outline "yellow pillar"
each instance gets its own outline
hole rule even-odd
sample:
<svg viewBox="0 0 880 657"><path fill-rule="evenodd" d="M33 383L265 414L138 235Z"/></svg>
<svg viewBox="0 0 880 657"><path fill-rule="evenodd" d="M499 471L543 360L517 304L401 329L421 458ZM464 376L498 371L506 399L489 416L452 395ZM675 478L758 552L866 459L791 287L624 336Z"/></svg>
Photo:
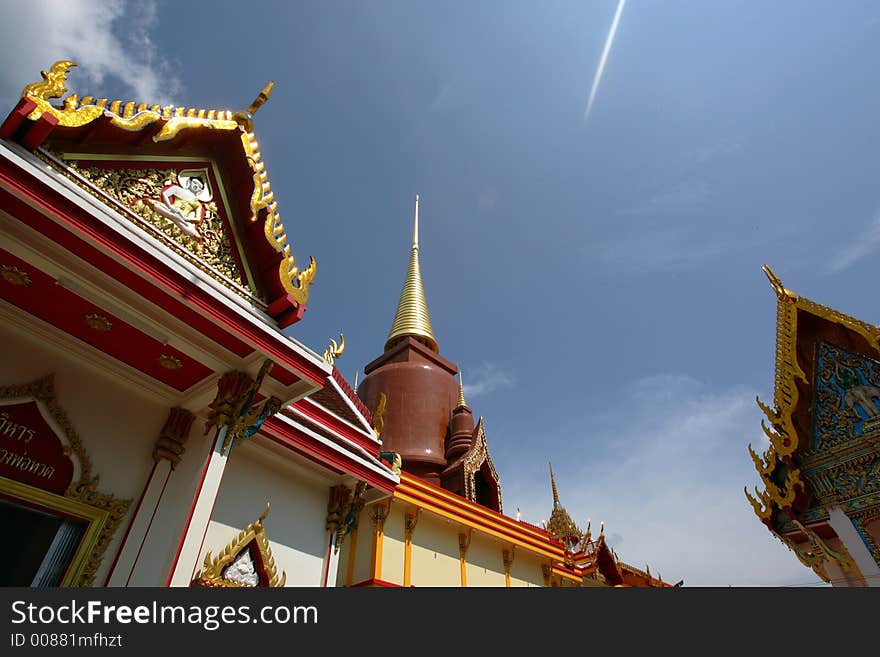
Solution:
<svg viewBox="0 0 880 657"><path fill-rule="evenodd" d="M384 536L384 523L387 517L390 507L390 502L386 503L380 502L374 506L370 513L370 516L373 527L373 540L371 560L371 567L372 579L376 580L381 579L382 569L382 551Z"/></svg>
<svg viewBox="0 0 880 657"><path fill-rule="evenodd" d="M411 587L412 544L413 536L420 512L420 509L416 509L413 513L408 512L405 517L405 534L404 557L404 564L403 587Z"/></svg>
<svg viewBox="0 0 880 657"><path fill-rule="evenodd" d="M515 546L512 546L510 550L506 549L502 552L505 576L505 585L508 589L511 585L510 580L510 572L514 557L515 550Z"/></svg>
<svg viewBox="0 0 880 657"><path fill-rule="evenodd" d="M461 587L467 587L466 555L471 539L471 531L469 528L466 533L460 533L458 536L459 540Z"/></svg>
<svg viewBox="0 0 880 657"><path fill-rule="evenodd" d="M353 584L353 579L357 547L358 530L355 527L350 534L350 542L347 567L346 582L346 586L349 587Z"/></svg>
<svg viewBox="0 0 880 657"><path fill-rule="evenodd" d="M544 587L550 587L552 582L552 565L544 564L542 566L542 570L544 582Z"/></svg>

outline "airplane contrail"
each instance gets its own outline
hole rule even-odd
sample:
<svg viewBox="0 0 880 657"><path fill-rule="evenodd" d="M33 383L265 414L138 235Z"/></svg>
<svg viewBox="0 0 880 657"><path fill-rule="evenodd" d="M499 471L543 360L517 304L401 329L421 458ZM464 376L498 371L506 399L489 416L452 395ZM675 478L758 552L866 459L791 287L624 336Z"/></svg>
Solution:
<svg viewBox="0 0 880 657"><path fill-rule="evenodd" d="M584 114L584 121L586 121L590 113L603 73L614 38L617 30L624 6L626 0L619 0L618 4L604 47L594 78L588 102Z"/></svg>

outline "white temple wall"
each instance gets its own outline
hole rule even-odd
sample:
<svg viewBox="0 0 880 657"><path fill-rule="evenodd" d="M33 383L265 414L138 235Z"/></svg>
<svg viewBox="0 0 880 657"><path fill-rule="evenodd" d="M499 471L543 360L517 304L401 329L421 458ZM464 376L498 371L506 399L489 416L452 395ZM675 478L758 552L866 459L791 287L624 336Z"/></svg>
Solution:
<svg viewBox="0 0 880 657"><path fill-rule="evenodd" d="M316 473L292 462L272 451L248 441L242 441L233 449L228 462L210 524L198 560L197 573L202 567L207 550L217 554L248 525L256 521L270 502L270 511L263 524L279 574L286 572L286 586L320 586L324 563L328 549L326 525L327 507L331 483Z"/></svg>

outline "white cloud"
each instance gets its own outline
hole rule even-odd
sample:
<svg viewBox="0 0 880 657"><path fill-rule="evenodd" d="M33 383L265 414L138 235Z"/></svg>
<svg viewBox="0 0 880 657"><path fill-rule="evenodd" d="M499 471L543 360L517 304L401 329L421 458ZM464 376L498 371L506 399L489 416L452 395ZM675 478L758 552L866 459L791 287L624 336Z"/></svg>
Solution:
<svg viewBox="0 0 880 657"><path fill-rule="evenodd" d="M472 370L463 369L462 374L464 385L464 392L467 400L501 389L513 387L515 380L513 375L490 363L485 362Z"/></svg>
<svg viewBox="0 0 880 657"><path fill-rule="evenodd" d="M170 63L159 54L151 35L159 23L155 0L147 0L136 3L117 0L42 0L38 2L13 2L4 4L0 35L5 52L4 65L0 69L0 99L7 105L20 94L25 85L40 80L40 71L48 69L56 60L71 59L79 65L68 78L68 89L81 95L100 94L105 77L113 77L127 85L136 101L163 104L170 102L180 87L179 81L169 73Z"/></svg>
<svg viewBox="0 0 880 657"><path fill-rule="evenodd" d="M817 584L821 581L759 522L743 493L743 486L759 483L747 450L748 442L760 448L760 413L754 402L755 392L740 385L717 391L686 375L670 374L639 379L622 389L600 415L581 419L585 434L582 442L569 442L565 455L547 454L552 458L561 501L579 525L591 517L594 536L602 519L623 561L662 575L667 582L684 579L687 586L756 586ZM506 481L505 502L512 508L521 507L525 521L548 516L550 505L549 484L543 463L535 465L535 479L528 483Z"/></svg>
<svg viewBox="0 0 880 657"><path fill-rule="evenodd" d="M873 252L880 244L880 211L878 211L871 222L859 236L848 245L840 250L830 258L828 269L834 273L845 270Z"/></svg>

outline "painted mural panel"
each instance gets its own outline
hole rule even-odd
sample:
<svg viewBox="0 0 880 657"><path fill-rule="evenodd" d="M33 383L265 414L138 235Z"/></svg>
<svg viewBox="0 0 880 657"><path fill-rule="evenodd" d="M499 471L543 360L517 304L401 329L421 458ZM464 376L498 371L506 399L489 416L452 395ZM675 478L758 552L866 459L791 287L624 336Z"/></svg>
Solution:
<svg viewBox="0 0 880 657"><path fill-rule="evenodd" d="M866 439L880 435L880 363L871 359L826 342L820 342L817 347L814 424L811 449L813 453L824 451L842 443L858 439Z"/></svg>

